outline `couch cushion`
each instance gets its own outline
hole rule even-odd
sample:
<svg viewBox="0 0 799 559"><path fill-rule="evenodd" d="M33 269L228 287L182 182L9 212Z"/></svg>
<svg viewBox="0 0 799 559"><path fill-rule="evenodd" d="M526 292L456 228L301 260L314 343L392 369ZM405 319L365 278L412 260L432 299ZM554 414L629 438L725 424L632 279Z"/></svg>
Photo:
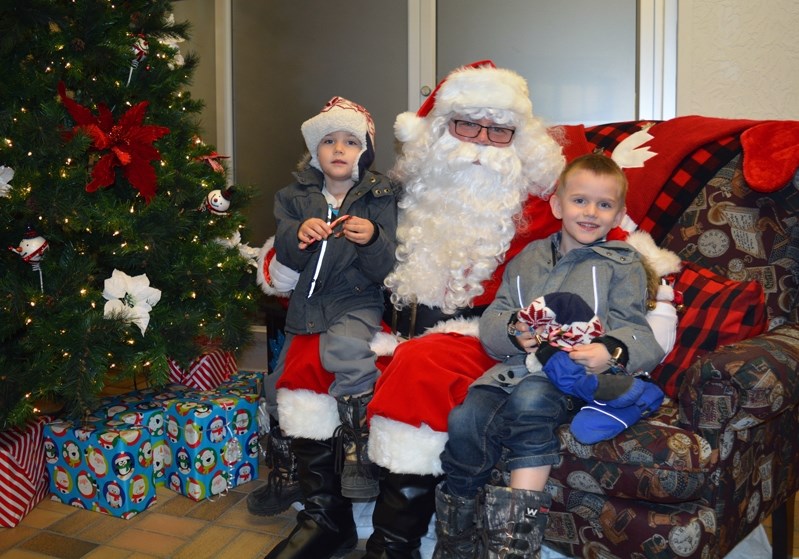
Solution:
<svg viewBox="0 0 799 559"><path fill-rule="evenodd" d="M799 377L796 372L799 361L799 324L785 324L759 336L726 346L697 360L685 374L686 381L681 384L679 395L681 424L691 430L722 430L729 424L734 430L744 430L773 419L777 415L795 408L799 402ZM710 439L713 435L705 434Z"/></svg>
<svg viewBox="0 0 799 559"><path fill-rule="evenodd" d="M763 286L770 329L788 321L797 322L797 294L799 290L799 223L796 218L799 207L799 184L790 183L778 191L766 194L753 191L744 180L740 154L716 173L696 196L689 199L678 214L679 219L660 245L679 254L681 258L703 265L719 275L740 281L757 280Z"/></svg>
<svg viewBox="0 0 799 559"><path fill-rule="evenodd" d="M678 323L675 346L652 374L667 395L676 397L683 373L697 357L714 350L719 346L743 340L761 333L766 329L766 317L762 285L755 281L739 282L722 277L703 267L690 262L683 262L683 269L677 277L674 289L683 293L684 308L678 315Z"/></svg>
<svg viewBox="0 0 799 559"><path fill-rule="evenodd" d="M669 503L693 501L699 497L711 471L716 467L718 453L711 452L710 445L698 434L682 429L677 423L678 416L674 401L667 399L655 415L633 425L615 438L592 445L583 445L574 439L567 424L557 429L561 447L561 461L553 468L550 477L560 485L587 492L627 499L641 499Z"/></svg>

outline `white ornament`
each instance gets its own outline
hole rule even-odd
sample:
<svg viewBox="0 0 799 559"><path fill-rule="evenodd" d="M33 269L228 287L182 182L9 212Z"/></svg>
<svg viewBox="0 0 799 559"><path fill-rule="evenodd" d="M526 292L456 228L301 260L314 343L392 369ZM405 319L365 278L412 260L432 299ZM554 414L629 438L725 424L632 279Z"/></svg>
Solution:
<svg viewBox="0 0 799 559"><path fill-rule="evenodd" d="M212 190L206 197L204 209L206 209L210 212L216 215L222 215L226 214L230 207L230 201L232 193L232 189L228 188L223 191L219 189Z"/></svg>
<svg viewBox="0 0 799 559"><path fill-rule="evenodd" d="M10 191L12 187L9 183L13 178L14 174L14 170L12 168L5 166L0 166L0 197L10 198Z"/></svg>
<svg viewBox="0 0 799 559"><path fill-rule="evenodd" d="M108 300L104 308L104 317L108 319L119 317L127 322L136 324L144 335L150 320L149 313L161 298L161 291L150 286L149 280L145 274L132 277L121 271L114 269L111 278L105 279L103 297Z"/></svg>

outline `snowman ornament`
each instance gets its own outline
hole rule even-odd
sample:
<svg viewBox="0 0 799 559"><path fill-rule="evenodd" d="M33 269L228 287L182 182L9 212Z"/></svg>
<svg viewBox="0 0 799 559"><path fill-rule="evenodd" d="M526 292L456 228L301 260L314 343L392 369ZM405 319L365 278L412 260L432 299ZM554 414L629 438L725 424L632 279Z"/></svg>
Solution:
<svg viewBox="0 0 799 559"><path fill-rule="evenodd" d="M224 190L216 189L209 192L203 204L200 209L204 212L206 210L215 215L226 215L230 207L232 194L232 188L227 188Z"/></svg>
<svg viewBox="0 0 799 559"><path fill-rule="evenodd" d="M25 235L17 247L7 247L13 252L22 258L24 262L31 264L33 271L38 271L40 276L40 287L43 293L43 281L40 263L43 257L44 253L49 247L47 240L36 232L31 226L27 226Z"/></svg>

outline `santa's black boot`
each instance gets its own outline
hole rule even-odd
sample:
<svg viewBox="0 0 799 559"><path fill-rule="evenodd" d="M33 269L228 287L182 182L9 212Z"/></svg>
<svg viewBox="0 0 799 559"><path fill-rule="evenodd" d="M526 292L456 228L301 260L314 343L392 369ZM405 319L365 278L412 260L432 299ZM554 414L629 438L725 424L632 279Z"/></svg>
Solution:
<svg viewBox="0 0 799 559"><path fill-rule="evenodd" d="M319 441L299 438L292 440L291 446L297 461L299 483L303 493L305 506L304 510L298 513L296 526L287 538L281 541L264 559L329 559L353 549L357 542L357 533L352 514L352 502L341 495L340 477L336 472L336 456L331 440Z"/></svg>
<svg viewBox="0 0 799 559"><path fill-rule="evenodd" d="M291 450L291 439L283 434L276 423L271 426L266 438L265 464L270 468L265 485L249 494L247 498L247 510L252 514L262 516L270 516L279 514L286 510L294 503L302 500L302 492L299 484L297 472L297 461Z"/></svg>
<svg viewBox="0 0 799 559"><path fill-rule="evenodd" d="M380 492L376 502L372 519L374 530L366 544L366 554L363 559L420 559L421 538L426 535L430 521L435 510L435 488L440 479L432 475L396 474L381 468L380 485Z"/></svg>

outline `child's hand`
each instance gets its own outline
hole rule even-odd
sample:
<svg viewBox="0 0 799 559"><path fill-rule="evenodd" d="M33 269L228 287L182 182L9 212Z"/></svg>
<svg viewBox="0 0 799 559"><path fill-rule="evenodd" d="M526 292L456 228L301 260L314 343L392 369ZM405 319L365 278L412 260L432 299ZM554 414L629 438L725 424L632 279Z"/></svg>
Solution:
<svg viewBox="0 0 799 559"><path fill-rule="evenodd" d="M606 346L601 343L592 343L573 346L568 356L575 362L584 366L589 373L599 374L608 369L611 356Z"/></svg>
<svg viewBox="0 0 799 559"><path fill-rule="evenodd" d="M539 338L536 334L540 335L544 329L539 327L538 331L531 329L531 327L528 323L518 319L514 326L517 335L515 335L517 344L527 353L533 353L538 349L539 343Z"/></svg>
<svg viewBox="0 0 799 559"><path fill-rule="evenodd" d="M298 231L299 248L303 250L315 242L327 239L332 233L332 228L322 219L314 217L308 219L302 223Z"/></svg>
<svg viewBox="0 0 799 559"><path fill-rule="evenodd" d="M350 216L342 222L341 231L335 235L338 236L342 235L348 240L359 245L363 245L369 242L373 237L375 229L374 225L370 220L361 218L354 216Z"/></svg>

